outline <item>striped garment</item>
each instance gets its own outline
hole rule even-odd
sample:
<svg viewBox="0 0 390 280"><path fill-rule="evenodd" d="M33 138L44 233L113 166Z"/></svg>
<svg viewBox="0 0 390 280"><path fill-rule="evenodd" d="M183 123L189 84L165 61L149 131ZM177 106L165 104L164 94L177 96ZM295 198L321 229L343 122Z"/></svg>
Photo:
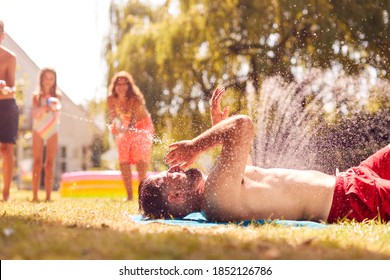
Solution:
<svg viewBox="0 0 390 280"><path fill-rule="evenodd" d="M59 112L50 110L46 107L41 107L46 104L46 99L42 98L41 97L40 107L35 110L37 110L33 115L33 130L37 132L44 141L45 141L58 132L59 128Z"/></svg>

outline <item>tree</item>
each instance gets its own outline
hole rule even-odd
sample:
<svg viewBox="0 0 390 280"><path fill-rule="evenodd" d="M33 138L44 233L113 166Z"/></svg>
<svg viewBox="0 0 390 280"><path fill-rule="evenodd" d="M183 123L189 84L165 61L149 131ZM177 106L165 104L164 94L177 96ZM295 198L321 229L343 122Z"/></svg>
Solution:
<svg viewBox="0 0 390 280"><path fill-rule="evenodd" d="M90 145L92 167L96 168L102 168L101 155L109 149L109 132L107 128L108 126L105 121L106 103L105 101L100 101L94 100L96 101L90 101L87 105L88 110L90 118L95 121L95 125L99 129L94 133L91 146Z"/></svg>

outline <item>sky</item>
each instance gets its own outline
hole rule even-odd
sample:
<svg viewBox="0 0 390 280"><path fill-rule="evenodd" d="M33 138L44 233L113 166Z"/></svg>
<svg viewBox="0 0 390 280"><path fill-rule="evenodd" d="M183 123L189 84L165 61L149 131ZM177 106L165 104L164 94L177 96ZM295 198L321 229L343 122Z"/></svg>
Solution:
<svg viewBox="0 0 390 280"><path fill-rule="evenodd" d="M106 67L103 56L104 40L109 31L109 10L110 0L0 0L0 19L5 23L5 30L12 38L40 68L47 67L53 67L57 72L57 82L60 89L76 104L84 105L90 100L101 100L106 97Z"/></svg>

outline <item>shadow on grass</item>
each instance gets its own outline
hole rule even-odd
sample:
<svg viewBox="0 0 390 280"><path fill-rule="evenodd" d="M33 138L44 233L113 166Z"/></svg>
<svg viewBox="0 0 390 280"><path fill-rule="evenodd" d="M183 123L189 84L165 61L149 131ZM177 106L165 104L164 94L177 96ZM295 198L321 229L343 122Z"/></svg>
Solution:
<svg viewBox="0 0 390 280"><path fill-rule="evenodd" d="M254 228L241 228L237 230L221 227L204 230L190 229L185 227L160 225L143 225L133 224L129 221L130 226L124 230L115 229L104 223L92 226L85 224L65 224L53 222L48 222L43 219L4 215L0 218L0 259L18 259L29 260L33 259L44 260L121 260L125 259L148 260L207 260L230 259L238 260L265 259L389 259L390 255L360 248L354 245L342 246L338 241L327 237L321 238L321 230L312 230L308 237L298 244L292 244L285 239L264 237L259 233L256 238L248 239L239 236L258 230ZM294 228L295 234L302 229Z"/></svg>

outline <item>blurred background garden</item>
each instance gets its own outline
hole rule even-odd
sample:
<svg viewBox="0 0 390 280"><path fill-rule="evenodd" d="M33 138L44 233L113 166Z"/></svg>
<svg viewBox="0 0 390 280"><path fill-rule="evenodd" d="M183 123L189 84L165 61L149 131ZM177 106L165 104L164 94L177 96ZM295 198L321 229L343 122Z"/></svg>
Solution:
<svg viewBox="0 0 390 280"><path fill-rule="evenodd" d="M166 1L157 8L142 1L129 1L122 3L112 3L110 10L111 27L107 41L106 57L109 78L118 70L127 70L132 74L145 95L157 129L157 135L163 143L192 138L210 126L208 102L213 90L219 85L225 86L228 93L224 104L232 107L231 112L251 115L257 124L257 136L252 155L256 163L266 167L273 166L315 168L330 173L355 165L380 147L389 144L390 126L390 1L385 0L371 1L270 1L249 1L245 0L215 1ZM157 170L166 150L166 145L156 145L153 161Z"/></svg>
<svg viewBox="0 0 390 280"><path fill-rule="evenodd" d="M107 15L110 21L108 35L102 34L103 48L100 54L107 70L103 83L107 86L114 73L125 70L131 73L144 95L156 129L152 159L152 170L158 171L166 168L162 160L172 142L193 137L210 127L209 100L216 86L224 86L227 90L222 106L230 105L232 114L249 114L256 124L256 136L251 153L254 163L266 167L315 168L330 174L356 164L379 148L389 144L390 124L390 1L318 0L314 1L252 0L134 0L124 1L112 0ZM3 233L0 237L1 259L389 259L389 225L374 222L331 225L322 230L278 227L274 225L243 227L232 225L215 229L200 229L154 224L148 226L132 223L129 217L139 213L136 199L129 203L119 199L97 199L61 198L58 192L54 192L52 203L29 203L30 192L11 192L11 202L2 204L0 227ZM76 106L69 100L63 102L62 127L67 129L60 137L61 141L58 153L57 174L75 170L110 170L118 168L114 145L108 128L106 95ZM18 80L18 103L23 107L17 152L29 157L31 130L25 123L29 122L27 90L28 83ZM216 152L211 151L196 162L201 169L208 170ZM71 67L84 67L81 61ZM17 175L23 169L18 161ZM60 27L65 22L52 22Z"/></svg>

